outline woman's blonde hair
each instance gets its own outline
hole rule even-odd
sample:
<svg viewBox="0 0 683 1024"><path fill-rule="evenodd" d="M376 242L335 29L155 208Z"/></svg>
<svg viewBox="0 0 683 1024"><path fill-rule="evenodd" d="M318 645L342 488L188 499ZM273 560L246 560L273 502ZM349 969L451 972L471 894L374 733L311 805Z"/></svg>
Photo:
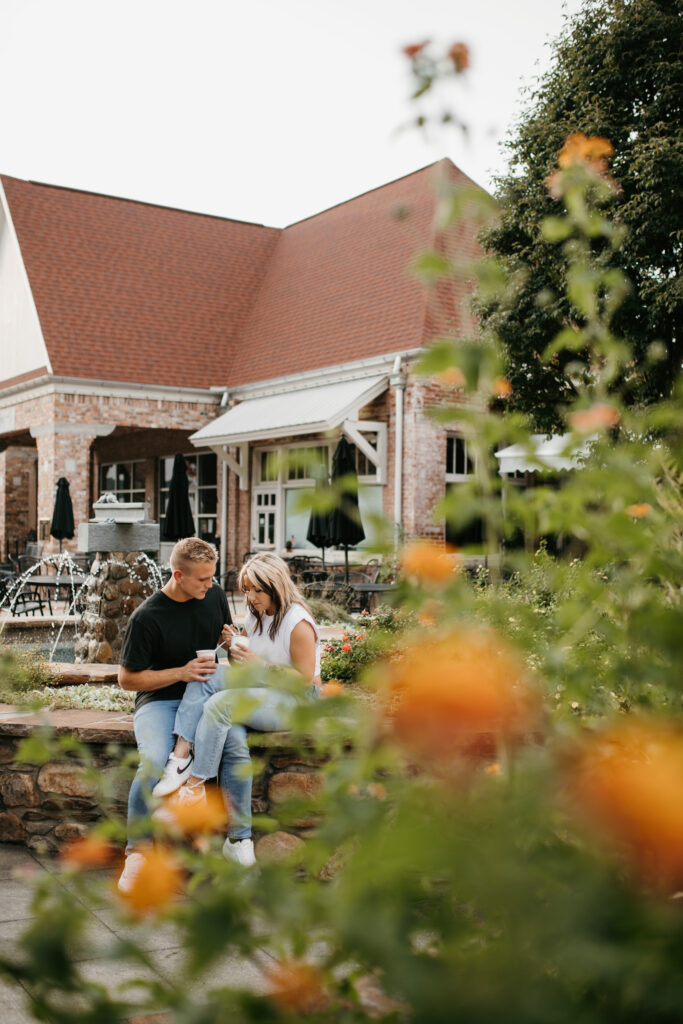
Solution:
<svg viewBox="0 0 683 1024"><path fill-rule="evenodd" d="M310 612L305 600L291 578L287 564L277 555L268 552L264 552L250 558L241 568L238 579L239 588L244 591L248 584L261 590L269 596L274 606L273 621L269 629L270 639L274 640L285 614L293 604L298 603ZM251 607L252 614L257 618L257 629L260 634L263 628L261 614Z"/></svg>

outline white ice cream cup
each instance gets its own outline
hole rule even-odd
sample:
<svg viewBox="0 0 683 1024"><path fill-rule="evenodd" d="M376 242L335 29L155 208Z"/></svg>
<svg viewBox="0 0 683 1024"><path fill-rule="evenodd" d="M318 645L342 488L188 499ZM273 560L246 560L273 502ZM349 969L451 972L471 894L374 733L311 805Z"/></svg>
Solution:
<svg viewBox="0 0 683 1024"><path fill-rule="evenodd" d="M231 646L240 648L244 650L248 650L250 645L250 639L248 636L241 634L237 634L232 637Z"/></svg>
<svg viewBox="0 0 683 1024"><path fill-rule="evenodd" d="M196 651L197 658L210 658L215 660L216 648L210 649L200 649Z"/></svg>

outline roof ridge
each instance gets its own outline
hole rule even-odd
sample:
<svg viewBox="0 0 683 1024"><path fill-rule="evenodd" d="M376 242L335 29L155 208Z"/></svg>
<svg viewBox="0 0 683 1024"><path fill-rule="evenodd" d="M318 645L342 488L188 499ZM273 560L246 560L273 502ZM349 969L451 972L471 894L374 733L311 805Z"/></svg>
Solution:
<svg viewBox="0 0 683 1024"><path fill-rule="evenodd" d="M202 217L250 226L260 227L276 231L282 231L282 228L273 227L260 222L253 222L231 217L191 210L179 207L137 199L77 188L70 186L58 185L47 182L41 182L31 179L25 179L17 178L11 175L0 174L0 180L9 180L34 187L43 188L108 199L118 202L130 203L158 209L187 214L191 216Z"/></svg>
<svg viewBox="0 0 683 1024"><path fill-rule="evenodd" d="M322 210L287 225L283 230L306 222L331 211L339 207L355 201L363 197L382 190L398 182L422 173L443 163L450 163L457 171L458 169L449 157L443 157L413 171L407 173L380 185L366 190L353 196L332 205Z"/></svg>

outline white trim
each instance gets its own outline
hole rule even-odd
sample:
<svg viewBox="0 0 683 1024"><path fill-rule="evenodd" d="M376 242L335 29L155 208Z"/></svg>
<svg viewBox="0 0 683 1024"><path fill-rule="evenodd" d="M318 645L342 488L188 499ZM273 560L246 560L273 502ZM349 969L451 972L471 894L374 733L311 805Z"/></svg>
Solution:
<svg viewBox="0 0 683 1024"><path fill-rule="evenodd" d="M232 387L228 384L224 387L215 386L212 390L221 394L227 393L231 401L264 397L270 394L301 390L306 386L317 386L377 375L383 373L389 373L397 358L415 359L425 352L424 346L398 352L393 352L356 361L301 372L281 377L257 381Z"/></svg>
<svg viewBox="0 0 683 1024"><path fill-rule="evenodd" d="M346 420L342 425L342 430L347 436L376 468L377 472L374 476L364 475L359 475L359 483L368 483L385 484L387 476L387 423L378 421L356 420L357 421ZM371 444L362 436L362 431L377 433L377 449L373 448Z"/></svg>
<svg viewBox="0 0 683 1024"><path fill-rule="evenodd" d="M125 399L185 402L218 406L218 397L208 389L173 387L166 385L139 384L134 382L87 381L81 378L69 378L44 375L0 390L0 408L17 404L17 396L21 395L20 402L55 394L70 394L94 397L109 397Z"/></svg>
<svg viewBox="0 0 683 1024"><path fill-rule="evenodd" d="M208 446L213 450L226 466L230 468L238 476L239 486L239 490L248 490L249 486L249 456L248 449L249 447L247 443L235 446L237 451L237 460L229 453L227 445L214 445Z"/></svg>

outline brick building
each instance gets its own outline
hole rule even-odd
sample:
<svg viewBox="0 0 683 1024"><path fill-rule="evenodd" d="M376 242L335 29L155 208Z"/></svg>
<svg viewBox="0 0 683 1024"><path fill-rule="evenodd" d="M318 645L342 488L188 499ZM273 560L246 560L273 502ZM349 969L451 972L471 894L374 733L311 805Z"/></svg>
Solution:
<svg viewBox="0 0 683 1024"><path fill-rule="evenodd" d="M442 397L437 386L410 372L415 356L435 335L469 332L466 284L426 289L407 269L418 252L431 248L467 260L479 255L473 229L463 220L445 234L434 226L439 181L472 183L445 160L281 230L0 176L0 556L22 546L33 530L48 552L57 545L48 533L58 477L69 479L76 523L90 519L92 502L106 489L123 499L148 501L152 518L162 518L173 457L179 451L187 455L197 533L220 543L223 566L239 563L245 550L266 546L281 550L292 536L295 548L306 548L306 517L297 507L298 492L312 486L311 464L327 460L342 430L356 446L363 512L383 514L407 533L444 537L444 526L432 514L446 487L466 475L468 462L463 440L428 421L423 408Z"/></svg>

